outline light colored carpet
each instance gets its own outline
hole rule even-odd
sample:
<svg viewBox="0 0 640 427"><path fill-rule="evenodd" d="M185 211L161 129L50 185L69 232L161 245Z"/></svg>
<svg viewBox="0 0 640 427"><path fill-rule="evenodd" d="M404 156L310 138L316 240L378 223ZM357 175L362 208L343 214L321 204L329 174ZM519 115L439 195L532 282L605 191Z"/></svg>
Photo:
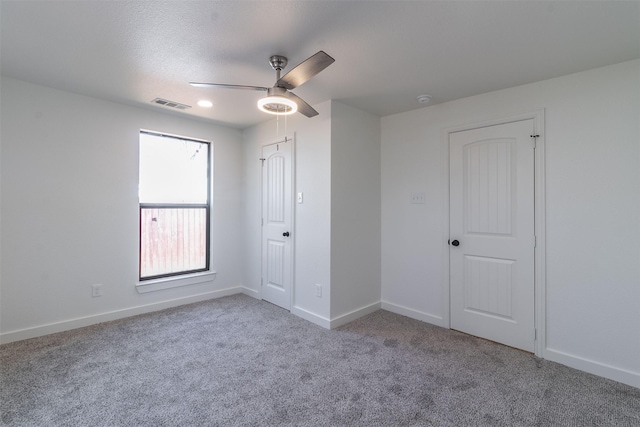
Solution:
<svg viewBox="0 0 640 427"><path fill-rule="evenodd" d="M330 332L269 304L240 294L228 297L0 346L0 407L3 424L9 426L507 426L640 426L640 390L540 359L529 354L381 310Z"/></svg>

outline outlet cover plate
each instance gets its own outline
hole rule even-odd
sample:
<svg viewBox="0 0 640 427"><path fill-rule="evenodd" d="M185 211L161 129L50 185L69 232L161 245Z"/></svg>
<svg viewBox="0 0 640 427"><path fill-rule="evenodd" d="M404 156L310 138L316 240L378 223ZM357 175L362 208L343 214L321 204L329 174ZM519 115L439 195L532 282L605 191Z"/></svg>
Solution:
<svg viewBox="0 0 640 427"><path fill-rule="evenodd" d="M92 297L101 297L102 295L102 285L100 284L95 284L93 285L92 286Z"/></svg>
<svg viewBox="0 0 640 427"><path fill-rule="evenodd" d="M425 192L412 192L410 198L410 203L413 204L425 204L426 202L426 196Z"/></svg>

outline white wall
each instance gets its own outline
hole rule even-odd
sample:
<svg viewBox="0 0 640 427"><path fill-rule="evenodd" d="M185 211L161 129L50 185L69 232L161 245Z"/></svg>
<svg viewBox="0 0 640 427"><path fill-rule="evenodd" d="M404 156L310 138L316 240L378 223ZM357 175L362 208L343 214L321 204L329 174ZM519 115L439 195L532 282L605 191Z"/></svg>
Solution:
<svg viewBox="0 0 640 427"><path fill-rule="evenodd" d="M314 107L321 113L312 119L299 115L286 117L286 133L295 135L295 193L301 192L305 195L303 204L295 204L294 265L293 313L326 327L333 327L380 307L380 123L377 117L334 101L329 101ZM261 145L276 140L277 129L284 136L285 121L281 117L278 129L275 119L244 130L243 135L245 178L245 234L244 239L246 259L244 282L258 297L260 288L260 221ZM315 297L315 284L322 284L322 298Z"/></svg>
<svg viewBox="0 0 640 427"><path fill-rule="evenodd" d="M443 241L447 238L443 217L444 185L447 178L443 171L443 130L449 127L470 124L545 108L546 172L546 338L544 357L640 387L640 251L640 61L636 60L541 82L467 98L414 111L382 118L382 306L441 325L447 309L443 305L444 259ZM426 205L412 205L408 202L410 191L424 191L428 197Z"/></svg>
<svg viewBox="0 0 640 427"><path fill-rule="evenodd" d="M346 105L332 101L331 119L331 317L334 323L343 323L339 319L350 320L351 313L356 317L363 315L362 311L379 309L381 284L380 272L380 121L378 117Z"/></svg>
<svg viewBox="0 0 640 427"><path fill-rule="evenodd" d="M242 132L184 118L111 103L4 78L1 82L1 208L0 339L6 341L50 332L240 290L260 296L260 144L276 136L274 119ZM446 176L443 171L443 129L545 108L546 171L547 337L544 357L640 387L640 310L640 135L640 60L554 79L381 118L381 297L385 308L442 325L446 314L442 284L446 279L443 218ZM338 281L335 299L331 294L333 261L347 259L348 242L332 242L354 219L348 214L366 209L375 201L373 168L375 157L368 157L352 171L346 166L357 157L355 147L335 147L339 141L354 140L364 147L376 132L351 134L349 126L339 123L343 112L365 129L376 121L337 102L327 102L316 106L321 116L287 118L288 133L296 132L296 192L305 192L304 204L296 205L294 313L325 325L357 306L356 301L375 300L375 286L367 284L350 295ZM214 141L213 267L219 272L215 282L141 294L136 293L138 217L137 190L138 132L141 127ZM349 192L337 186L353 172L366 196L353 207ZM409 194L415 191L426 192L427 204L410 205ZM337 266L335 280L349 279L351 272L344 264ZM91 299L90 284L103 283L104 296ZM354 256L360 266L369 258L375 271L375 249L365 257ZM377 213L372 209L365 228L373 229ZM316 282L324 286L323 298L314 297Z"/></svg>
<svg viewBox="0 0 640 427"><path fill-rule="evenodd" d="M242 151L240 131L166 114L116 104L2 77L1 84L1 179L2 211L0 337L3 341L25 338L238 291L241 285L241 263L239 238ZM214 141L214 195L212 216L213 266L218 277L212 282L141 294L136 291L138 272L138 133L143 128ZM103 284L103 297L91 298L91 284Z"/></svg>
<svg viewBox="0 0 640 427"><path fill-rule="evenodd" d="M295 134L295 192L304 192L304 204L295 204L295 230L293 236L295 248L294 281L292 312L327 327L330 319L331 284L330 280L331 170L331 101L314 106L319 113L315 118L307 118L299 114L286 117L286 134ZM276 119L243 130L244 164L244 231L245 258L244 279L245 286L259 295L261 271L260 237L261 170L260 161L262 144L275 140L277 135ZM315 296L315 284L323 285L323 297L319 298ZM285 119L280 117L279 134L284 135Z"/></svg>

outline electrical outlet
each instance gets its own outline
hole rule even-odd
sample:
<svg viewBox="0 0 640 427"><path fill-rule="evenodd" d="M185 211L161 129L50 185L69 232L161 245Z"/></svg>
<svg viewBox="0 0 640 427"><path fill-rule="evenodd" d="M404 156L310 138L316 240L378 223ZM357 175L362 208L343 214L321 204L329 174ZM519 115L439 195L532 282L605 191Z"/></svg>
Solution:
<svg viewBox="0 0 640 427"><path fill-rule="evenodd" d="M321 298L322 296L322 285L318 284L316 284L316 289L315 296Z"/></svg>
<svg viewBox="0 0 640 427"><path fill-rule="evenodd" d="M92 285L92 297L101 297L102 295L102 284L96 284Z"/></svg>

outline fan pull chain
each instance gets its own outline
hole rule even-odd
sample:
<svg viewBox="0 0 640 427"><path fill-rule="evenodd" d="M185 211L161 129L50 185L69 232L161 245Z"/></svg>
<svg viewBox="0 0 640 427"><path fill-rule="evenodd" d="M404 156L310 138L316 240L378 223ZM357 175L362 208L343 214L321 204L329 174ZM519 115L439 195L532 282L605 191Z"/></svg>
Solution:
<svg viewBox="0 0 640 427"><path fill-rule="evenodd" d="M280 135L279 130L279 121L280 115L276 115L276 139L279 138ZM284 115L284 135L287 135L287 115Z"/></svg>

